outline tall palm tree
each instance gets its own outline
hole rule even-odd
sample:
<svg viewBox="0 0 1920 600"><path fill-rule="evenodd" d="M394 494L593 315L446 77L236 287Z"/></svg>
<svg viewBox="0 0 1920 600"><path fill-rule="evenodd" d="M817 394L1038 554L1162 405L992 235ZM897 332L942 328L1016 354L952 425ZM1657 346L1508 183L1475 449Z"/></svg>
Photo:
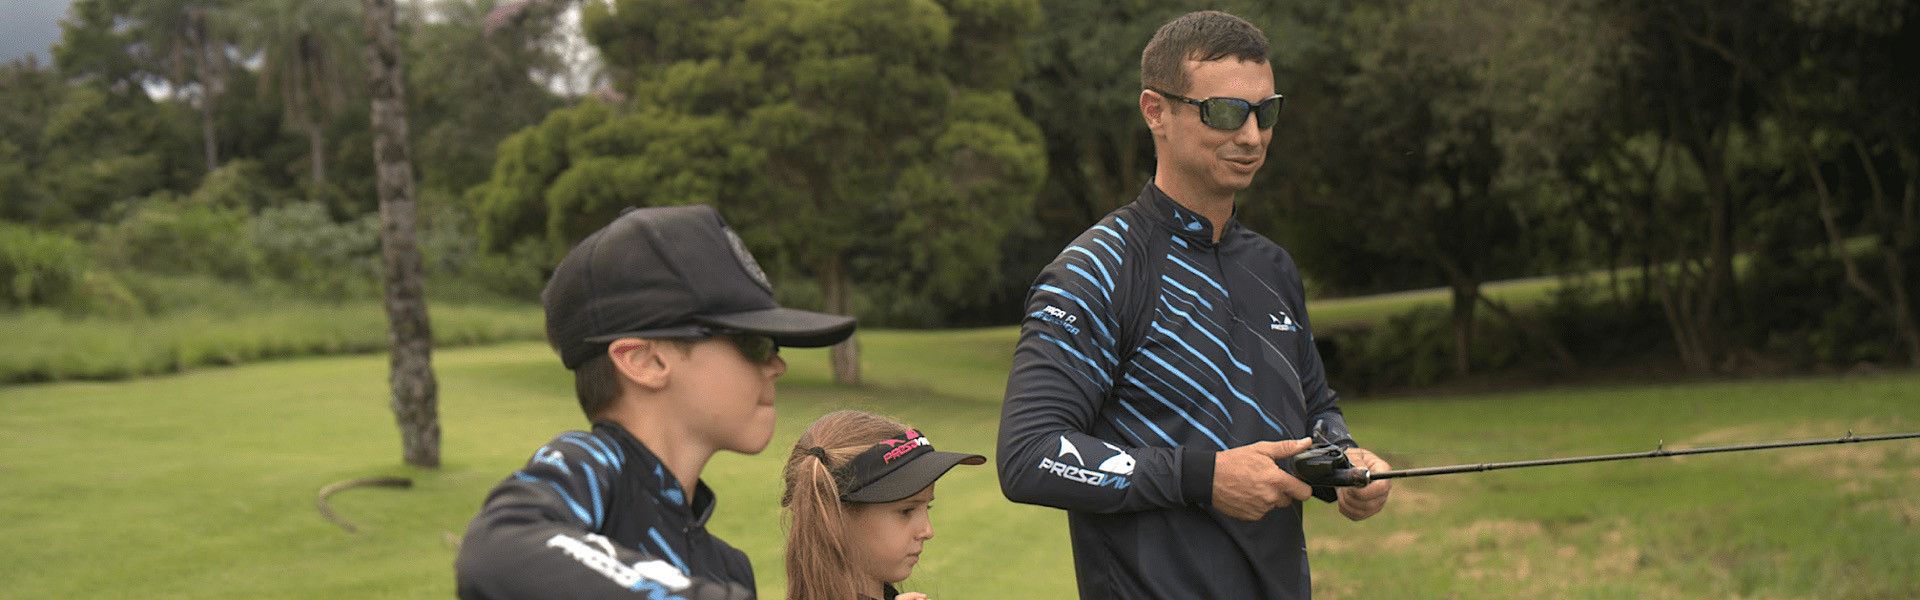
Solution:
<svg viewBox="0 0 1920 600"><path fill-rule="evenodd" d="M358 16L355 5L341 2L316 2L305 0L244 0L238 12L242 46L251 61L257 59L262 79L261 94L278 96L285 121L308 136L308 165L311 199L320 200L327 183L325 131L330 120L348 105L360 63L354 55L359 46L354 37Z"/></svg>
<svg viewBox="0 0 1920 600"><path fill-rule="evenodd" d="M218 145L215 110L218 99L226 90L226 80L231 64L229 53L233 36L227 22L217 17L230 5L230 0L103 0L114 15L126 15L134 30L142 32L134 47L134 53L145 68L151 69L173 93L186 97L199 107L206 170L211 173L218 165Z"/></svg>
<svg viewBox="0 0 1920 600"><path fill-rule="evenodd" d="M396 11L394 0L365 0L364 21L365 56L382 227L382 255L385 268L385 305L389 320L391 344L390 367L391 405L402 434L404 460L411 465L438 468L440 431L437 419L437 383L431 367L431 331L422 285L422 264L416 241L415 183L409 142L402 57L395 25Z"/></svg>

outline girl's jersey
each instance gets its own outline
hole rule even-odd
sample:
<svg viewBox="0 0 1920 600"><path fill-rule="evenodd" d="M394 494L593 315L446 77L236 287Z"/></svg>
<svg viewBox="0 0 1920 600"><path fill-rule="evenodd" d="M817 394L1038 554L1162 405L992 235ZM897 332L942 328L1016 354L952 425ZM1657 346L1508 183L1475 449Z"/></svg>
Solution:
<svg viewBox="0 0 1920 600"><path fill-rule="evenodd" d="M1070 245L1035 279L1006 391L997 460L1003 490L1011 500L1068 509L1080 592L1083 598L1308 598L1309 583L1299 504L1272 512L1258 522L1235 521L1210 507L1214 453L1254 442L1307 438L1317 423L1339 444L1353 446L1314 345L1297 268L1285 250L1230 218L1217 244L1212 223L1148 185L1135 202L1111 213ZM1331 489L1315 493L1331 500Z"/></svg>

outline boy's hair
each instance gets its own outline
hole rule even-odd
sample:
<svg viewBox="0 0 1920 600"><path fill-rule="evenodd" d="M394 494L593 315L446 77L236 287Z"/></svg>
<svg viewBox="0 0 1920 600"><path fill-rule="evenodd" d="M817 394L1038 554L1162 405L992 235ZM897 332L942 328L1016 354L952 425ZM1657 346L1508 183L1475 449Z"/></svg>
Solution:
<svg viewBox="0 0 1920 600"><path fill-rule="evenodd" d="M833 464L844 464L880 442L904 434L908 428L893 420L860 411L845 410L827 414L814 421L796 442L784 469L785 490L780 504L786 509L787 532L785 554L788 600L839 600L859 597L860 574L854 570L853 546L849 543L851 521L849 513L856 505L841 502L842 491L851 483L837 480L830 466L808 451L818 446Z"/></svg>
<svg viewBox="0 0 1920 600"><path fill-rule="evenodd" d="M574 368L576 396L583 414L590 420L598 419L618 401L622 395L621 374L614 365L611 358L604 351ZM654 348L673 347L683 354L690 353L694 341L669 338L646 339Z"/></svg>
<svg viewBox="0 0 1920 600"><path fill-rule="evenodd" d="M1191 83L1189 74L1184 66L1187 60L1210 61L1231 57L1247 61L1267 63L1271 51L1267 38L1258 28L1241 18L1220 11L1202 11L1185 14L1163 25L1150 40L1141 55L1141 75L1143 88L1155 88L1178 94L1186 94Z"/></svg>

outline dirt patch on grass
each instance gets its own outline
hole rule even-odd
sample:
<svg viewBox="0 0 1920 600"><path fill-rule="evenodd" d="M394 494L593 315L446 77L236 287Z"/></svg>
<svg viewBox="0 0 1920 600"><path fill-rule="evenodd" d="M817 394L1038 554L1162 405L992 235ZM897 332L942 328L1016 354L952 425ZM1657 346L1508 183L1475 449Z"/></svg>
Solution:
<svg viewBox="0 0 1920 600"><path fill-rule="evenodd" d="M1543 525L1534 521L1498 520L1478 521L1452 530L1447 534L1450 540L1468 545L1484 545L1490 542L1496 545L1507 545L1522 541L1540 538L1544 535L1545 529Z"/></svg>
<svg viewBox="0 0 1920 600"><path fill-rule="evenodd" d="M1426 491L1397 483L1390 493L1387 506L1384 510L1392 511L1397 514L1420 515L1427 515L1437 513L1447 502L1440 493Z"/></svg>
<svg viewBox="0 0 1920 600"><path fill-rule="evenodd" d="M1879 418L1862 420L1849 423L1827 422L1803 422L1790 425L1773 423L1740 425L1705 432L1675 445L1674 448L1731 445L1817 439L1828 439L1844 437L1850 431L1862 436L1872 435L1884 432L1908 431L1915 427L1899 419ZM1884 444L1901 442L1877 442Z"/></svg>
<svg viewBox="0 0 1920 600"><path fill-rule="evenodd" d="M1920 460L1920 440L1893 440L1889 441L1853 443L1762 450L1754 452L1754 457L1779 469L1812 473L1818 477L1842 482L1854 491L1864 489L1867 481L1907 476L1920 478L1920 474L1910 469L1890 467ZM1850 431L1863 436L1889 431L1902 431L1914 427L1896 419L1869 419L1849 424L1827 423L1800 423L1789 426L1767 425L1748 425L1725 428L1704 433L1672 448L1686 448L1804 440L1842 438Z"/></svg>
<svg viewBox="0 0 1920 600"><path fill-rule="evenodd" d="M1888 514L1894 519L1909 529L1920 529L1920 498L1912 497L1903 497L1862 504L1858 509L1864 512L1875 512Z"/></svg>
<svg viewBox="0 0 1920 600"><path fill-rule="evenodd" d="M1310 555L1333 553L1362 552L1379 552L1402 553L1414 550L1421 539L1420 533L1402 530L1382 536L1358 536L1352 535L1334 536L1328 535L1310 536L1307 545Z"/></svg>
<svg viewBox="0 0 1920 600"><path fill-rule="evenodd" d="M1576 590L1587 590L1601 582L1641 581L1642 585L1636 589L1641 598L1684 598L1682 592L1652 582L1646 575L1649 570L1649 562L1639 544L1625 532L1630 528L1621 522L1598 521L1571 527L1549 528L1539 522L1504 520L1479 521L1450 530L1444 553L1451 554L1460 566L1459 573L1463 579L1519 583L1527 596L1545 598L1566 596Z"/></svg>

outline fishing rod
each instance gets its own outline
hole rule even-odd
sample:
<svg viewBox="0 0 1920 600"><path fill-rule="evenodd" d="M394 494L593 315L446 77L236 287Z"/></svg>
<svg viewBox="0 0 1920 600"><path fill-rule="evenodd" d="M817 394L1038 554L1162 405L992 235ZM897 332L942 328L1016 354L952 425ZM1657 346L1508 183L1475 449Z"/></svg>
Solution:
<svg viewBox="0 0 1920 600"><path fill-rule="evenodd" d="M1574 457L1456 465L1406 469L1375 473L1353 466L1342 448L1317 435L1318 441L1313 448L1291 457L1284 466L1298 478L1314 486L1361 487L1378 480L1569 464L1625 460L1796 447L1870 442L1920 438L1920 432L1864 436L1856 436L1850 429L1846 437L1669 450L1664 448L1664 441L1653 451Z"/></svg>

